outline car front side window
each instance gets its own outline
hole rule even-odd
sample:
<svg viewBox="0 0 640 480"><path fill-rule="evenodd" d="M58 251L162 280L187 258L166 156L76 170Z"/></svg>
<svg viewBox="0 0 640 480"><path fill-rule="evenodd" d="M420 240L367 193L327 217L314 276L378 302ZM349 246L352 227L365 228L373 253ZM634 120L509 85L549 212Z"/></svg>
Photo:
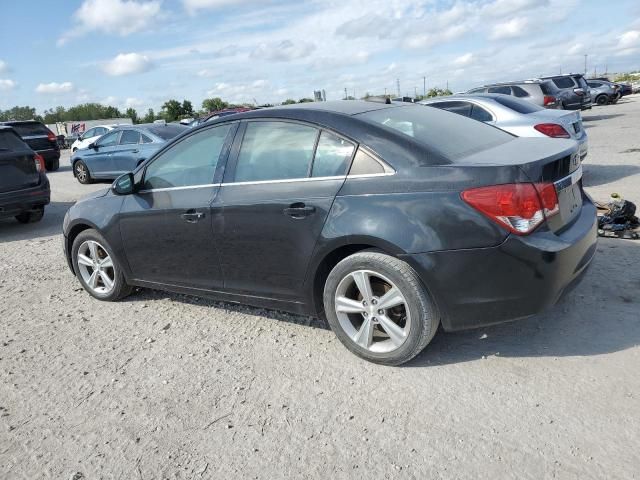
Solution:
<svg viewBox="0 0 640 480"><path fill-rule="evenodd" d="M102 137L96 141L96 145L100 147L109 147L114 146L118 144L119 137L121 132L120 131L116 131L108 134Z"/></svg>
<svg viewBox="0 0 640 480"><path fill-rule="evenodd" d="M308 177L318 133L316 128L298 124L278 121L254 121L247 124L235 171L234 182L244 182L295 179Z"/></svg>
<svg viewBox="0 0 640 480"><path fill-rule="evenodd" d="M146 169L143 189L148 190L167 188L195 186L212 184L216 168L221 157L225 151L226 140L234 124L226 124L200 131L183 139L163 152L150 163Z"/></svg>

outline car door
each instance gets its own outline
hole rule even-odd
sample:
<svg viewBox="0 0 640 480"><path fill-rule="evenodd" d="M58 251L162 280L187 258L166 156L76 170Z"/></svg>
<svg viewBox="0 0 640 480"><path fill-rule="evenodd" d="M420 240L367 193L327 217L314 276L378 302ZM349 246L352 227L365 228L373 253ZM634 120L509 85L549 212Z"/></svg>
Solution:
<svg viewBox="0 0 640 480"><path fill-rule="evenodd" d="M120 229L129 267L134 278L143 281L201 289L215 290L223 287L223 282L216 239L212 227L211 204L218 194L223 164L228 153L231 139L238 124L230 123L197 131L175 143L150 160L143 173L141 188L138 192L124 198L119 218Z"/></svg>
<svg viewBox="0 0 640 480"><path fill-rule="evenodd" d="M219 245L226 290L235 293L294 301L302 300L301 290L310 258L336 194L342 185L355 148L353 143L338 135L306 124L275 120L256 120L243 123L230 157L222 188L213 205L219 208L214 218L214 229L220 238Z"/></svg>
<svg viewBox="0 0 640 480"><path fill-rule="evenodd" d="M90 148L83 152L82 159L88 167L93 177L100 178L112 178L111 156L118 144L121 132L122 131L116 130L101 137L94 143L94 147Z"/></svg>
<svg viewBox="0 0 640 480"><path fill-rule="evenodd" d="M115 148L110 160L111 166L111 171L114 175L118 175L132 171L137 167L140 156L140 150L141 134L138 130L130 129L123 129L118 144Z"/></svg>

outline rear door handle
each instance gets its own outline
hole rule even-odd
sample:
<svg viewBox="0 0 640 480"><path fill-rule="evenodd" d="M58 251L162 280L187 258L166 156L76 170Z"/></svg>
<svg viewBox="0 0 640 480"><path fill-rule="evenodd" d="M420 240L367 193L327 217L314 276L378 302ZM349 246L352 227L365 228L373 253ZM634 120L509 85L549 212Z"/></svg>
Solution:
<svg viewBox="0 0 640 480"><path fill-rule="evenodd" d="M311 215L316 212L316 208L312 206L307 206L302 202L292 204L287 208L283 209L283 213L290 216L294 218L303 218L307 216Z"/></svg>
<svg viewBox="0 0 640 480"><path fill-rule="evenodd" d="M200 220L205 217L205 213L203 212L199 212L193 209L191 209L180 215L182 218L189 223L196 223Z"/></svg>

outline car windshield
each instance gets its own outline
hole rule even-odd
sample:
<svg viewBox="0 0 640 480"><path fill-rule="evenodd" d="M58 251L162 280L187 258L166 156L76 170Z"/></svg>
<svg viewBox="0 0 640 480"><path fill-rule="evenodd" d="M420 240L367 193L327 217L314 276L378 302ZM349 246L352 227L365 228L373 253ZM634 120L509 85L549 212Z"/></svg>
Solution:
<svg viewBox="0 0 640 480"><path fill-rule="evenodd" d="M147 130L153 134L165 140L169 140L177 136L190 128L186 126L182 125L175 124L177 125L160 125L148 127Z"/></svg>
<svg viewBox="0 0 640 480"><path fill-rule="evenodd" d="M449 160L453 160L506 143L512 140L513 136L499 129L460 115L435 108L428 108L422 105L380 109L363 113L358 116L371 123L379 124L413 138L439 153Z"/></svg>
<svg viewBox="0 0 640 480"><path fill-rule="evenodd" d="M522 114L527 114L537 112L545 109L535 104L534 103L522 100L509 96L497 96L493 98L496 102L510 109Z"/></svg>

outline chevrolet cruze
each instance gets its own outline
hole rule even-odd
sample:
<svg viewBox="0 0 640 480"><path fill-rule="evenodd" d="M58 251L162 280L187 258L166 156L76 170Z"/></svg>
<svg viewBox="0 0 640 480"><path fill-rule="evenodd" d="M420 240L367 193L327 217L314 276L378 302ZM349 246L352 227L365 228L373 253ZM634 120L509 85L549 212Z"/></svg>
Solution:
<svg viewBox="0 0 640 480"><path fill-rule="evenodd" d="M156 288L326 318L334 333L349 350L367 360L394 366L412 359L431 341L439 326L451 331L531 316L554 304L584 274L596 250L596 209L582 187L582 170L575 140L516 137L496 128L450 112L417 105L389 105L345 100L252 111L224 117L191 130L173 140L135 170L118 178L111 187L74 204L64 219L64 251L72 272L90 295L109 302L126 297L134 287Z"/></svg>

